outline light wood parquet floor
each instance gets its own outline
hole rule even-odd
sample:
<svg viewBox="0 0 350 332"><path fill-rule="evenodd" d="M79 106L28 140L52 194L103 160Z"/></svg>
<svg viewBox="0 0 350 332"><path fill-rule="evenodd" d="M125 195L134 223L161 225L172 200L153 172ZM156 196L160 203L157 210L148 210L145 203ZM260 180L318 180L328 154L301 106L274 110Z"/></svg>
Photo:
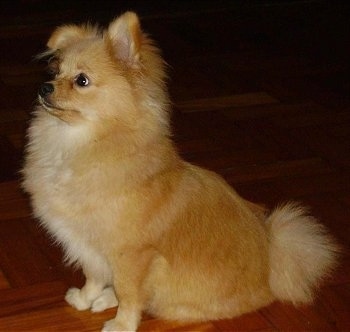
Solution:
<svg viewBox="0 0 350 332"><path fill-rule="evenodd" d="M37 86L44 80L42 64L32 61L32 56L43 50L46 39L55 25L89 20L105 23L125 9L136 9L143 19L144 28L158 41L169 64L170 90L174 106L173 118L174 138L181 154L187 160L218 172L246 198L272 207L279 202L291 199L304 201L347 249L350 239L350 103L349 61L350 57L349 6L346 2L328 1L192 1L78 1L70 3L65 1L19 0L1 2L0 23L0 331L98 331L104 321L114 316L114 309L98 314L75 311L64 302L64 293L70 285L80 286L83 281L80 271L73 271L61 263L62 254L32 217L27 197L21 192L18 172L21 166L26 127L36 96ZM350 256L345 252L341 266L321 291L313 306L297 308L278 303L236 319L185 326L144 316L139 331L350 331Z"/></svg>

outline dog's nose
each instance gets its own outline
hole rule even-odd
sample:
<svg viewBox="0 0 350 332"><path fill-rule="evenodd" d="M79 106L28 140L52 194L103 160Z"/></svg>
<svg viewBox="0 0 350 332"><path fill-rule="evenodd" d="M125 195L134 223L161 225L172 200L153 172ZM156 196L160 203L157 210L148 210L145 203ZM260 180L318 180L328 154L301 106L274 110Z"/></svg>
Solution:
<svg viewBox="0 0 350 332"><path fill-rule="evenodd" d="M44 83L39 87L39 91L38 92L41 97L44 97L50 94L54 91L54 85L51 83Z"/></svg>

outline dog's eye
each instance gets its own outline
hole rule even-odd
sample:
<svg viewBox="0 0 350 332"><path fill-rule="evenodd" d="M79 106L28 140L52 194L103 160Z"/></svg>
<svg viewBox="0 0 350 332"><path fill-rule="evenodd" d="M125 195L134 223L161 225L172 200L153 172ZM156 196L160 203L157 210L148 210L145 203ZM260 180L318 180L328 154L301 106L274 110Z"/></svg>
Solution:
<svg viewBox="0 0 350 332"><path fill-rule="evenodd" d="M88 77L84 74L80 74L75 78L75 82L78 86L83 87L85 87L89 85L90 82L89 81Z"/></svg>

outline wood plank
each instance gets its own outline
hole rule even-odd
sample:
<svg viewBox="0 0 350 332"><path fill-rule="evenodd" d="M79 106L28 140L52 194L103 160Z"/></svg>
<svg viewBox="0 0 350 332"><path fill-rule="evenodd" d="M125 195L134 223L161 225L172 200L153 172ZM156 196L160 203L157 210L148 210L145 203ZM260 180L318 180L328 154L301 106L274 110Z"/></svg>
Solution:
<svg viewBox="0 0 350 332"><path fill-rule="evenodd" d="M252 92L250 93L240 94L228 96L223 96L215 98L207 98L184 101L176 103L176 108L181 112L185 113L202 111L210 111L222 109L242 107L255 106L270 104L275 104L279 102L279 101L265 92Z"/></svg>
<svg viewBox="0 0 350 332"><path fill-rule="evenodd" d="M115 310L109 310L102 313L94 314L89 311L79 312L65 304L48 307L26 313L18 314L20 315L7 316L0 318L0 331L31 331L46 332L50 331L54 332L59 331L80 331L82 332L97 331L101 330L104 322L113 318L115 314Z"/></svg>
<svg viewBox="0 0 350 332"><path fill-rule="evenodd" d="M10 288L10 285L7 279L3 273L1 269L0 271L0 290L2 290Z"/></svg>
<svg viewBox="0 0 350 332"><path fill-rule="evenodd" d="M244 149L232 151L227 149L223 150L209 151L211 152L200 150L189 150L183 149L181 144L181 154L185 160L220 173L224 173L224 171L232 169L235 167L242 168L254 165L270 165L277 161L275 151L258 149Z"/></svg>
<svg viewBox="0 0 350 332"><path fill-rule="evenodd" d="M350 331L350 291L349 284L343 284L335 286L328 287L323 290L323 300L326 307L327 305L327 312L334 317L335 330L344 331Z"/></svg>
<svg viewBox="0 0 350 332"><path fill-rule="evenodd" d="M320 159L314 158L315 159L293 160L281 161L269 164L250 164L238 166L235 166L228 168L221 172L224 177L231 183L235 184L279 178L293 177L315 175L322 175L329 174L333 171L326 162Z"/></svg>
<svg viewBox="0 0 350 332"><path fill-rule="evenodd" d="M4 109L1 109L0 112L0 123L9 122L23 121L27 121L29 118L29 112L25 110L21 109L12 109L8 110Z"/></svg>
<svg viewBox="0 0 350 332"><path fill-rule="evenodd" d="M44 282L24 287L14 289L10 289L1 291L0 304L0 317L13 316L23 314L27 314L31 311L63 304L64 302L64 294L68 288L66 284L61 281L55 281L51 282Z"/></svg>
<svg viewBox="0 0 350 332"><path fill-rule="evenodd" d="M324 174L308 176L292 177L285 177L265 180L248 183L235 183L230 181L230 175L224 176L242 195L255 201L261 201L262 199L268 203L274 202L274 206L278 202L294 199L299 199L306 196L311 195L316 192L320 193L337 195L349 190L350 182L350 174L339 175L335 173L328 174Z"/></svg>
<svg viewBox="0 0 350 332"><path fill-rule="evenodd" d="M280 331L290 330L293 331L329 331L334 330L334 325L322 316L315 311L311 307L305 308L296 308L290 305L279 303L277 302L261 310L262 315L276 328ZM313 311L311 315L310 313Z"/></svg>
<svg viewBox="0 0 350 332"><path fill-rule="evenodd" d="M14 219L9 221L5 220L0 221L0 265L3 271L6 275L12 287L20 287L42 282L57 280L60 276L55 268L44 253L45 249L38 247L36 242L29 236L29 229L27 225L31 221L27 219Z"/></svg>
<svg viewBox="0 0 350 332"><path fill-rule="evenodd" d="M31 214L31 209L27 197L25 196L20 188L18 181L10 181L6 182L0 183L0 221L13 219L20 218L28 218Z"/></svg>
<svg viewBox="0 0 350 332"><path fill-rule="evenodd" d="M221 330L217 329L213 323L203 323L187 324L183 323L183 324L171 321L167 321L156 319L148 319L142 321L138 331L155 331L153 332L160 331L171 331L175 332L186 331L197 331L216 332Z"/></svg>
<svg viewBox="0 0 350 332"><path fill-rule="evenodd" d="M346 260L350 258L348 251L345 249L348 245L348 240L350 236L350 222L349 224L350 207L343 203L343 193L334 194L330 193L323 194L319 193L306 197L302 200L311 207L312 205L312 213L327 226L336 237L341 241L345 248L342 258ZM345 273L341 279L345 282L350 282L350 270L349 273ZM347 268L342 266L342 271L346 272ZM350 264L350 261L346 262Z"/></svg>
<svg viewBox="0 0 350 332"><path fill-rule="evenodd" d="M254 313L249 313L233 319L214 321L214 325L222 331L241 331L245 330L254 331L265 331L273 328L273 325L259 312L252 312Z"/></svg>
<svg viewBox="0 0 350 332"><path fill-rule="evenodd" d="M325 108L313 101L307 100L305 101L289 103L283 103L267 104L259 105L245 106L243 111L240 107L231 108L220 110L220 114L224 114L227 118L234 121L243 120L247 120L270 119L274 120L275 118L284 120L287 117L292 120L296 117L313 112L317 114L323 113Z"/></svg>

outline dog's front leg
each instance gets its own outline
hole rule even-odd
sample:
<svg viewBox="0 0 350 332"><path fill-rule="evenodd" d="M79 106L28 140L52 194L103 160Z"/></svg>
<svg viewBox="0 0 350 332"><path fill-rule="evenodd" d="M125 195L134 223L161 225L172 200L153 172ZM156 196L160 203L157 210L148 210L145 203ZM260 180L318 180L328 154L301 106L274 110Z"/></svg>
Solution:
<svg viewBox="0 0 350 332"><path fill-rule="evenodd" d="M147 249L140 249L134 250L129 248L120 252L116 259L115 270L115 280L114 285L119 302L118 312L115 318L106 322L102 331L104 332L111 331L136 331L140 322L142 313L146 299L142 286L149 269L150 264L154 255L154 251Z"/></svg>
<svg viewBox="0 0 350 332"><path fill-rule="evenodd" d="M65 296L65 300L72 306L79 310L86 310L91 308L94 301L101 295L104 288L105 284L100 282L95 279L87 277L85 284L81 289L73 287L68 290Z"/></svg>
<svg viewBox="0 0 350 332"><path fill-rule="evenodd" d="M85 285L80 289L74 287L69 289L66 294L65 298L68 303L79 310L85 310L90 309L94 312L99 312L111 307L117 306L117 302L112 285L113 280L112 275L112 271L107 262L104 258L90 248L87 252L91 255L80 255L80 261L86 280Z"/></svg>

